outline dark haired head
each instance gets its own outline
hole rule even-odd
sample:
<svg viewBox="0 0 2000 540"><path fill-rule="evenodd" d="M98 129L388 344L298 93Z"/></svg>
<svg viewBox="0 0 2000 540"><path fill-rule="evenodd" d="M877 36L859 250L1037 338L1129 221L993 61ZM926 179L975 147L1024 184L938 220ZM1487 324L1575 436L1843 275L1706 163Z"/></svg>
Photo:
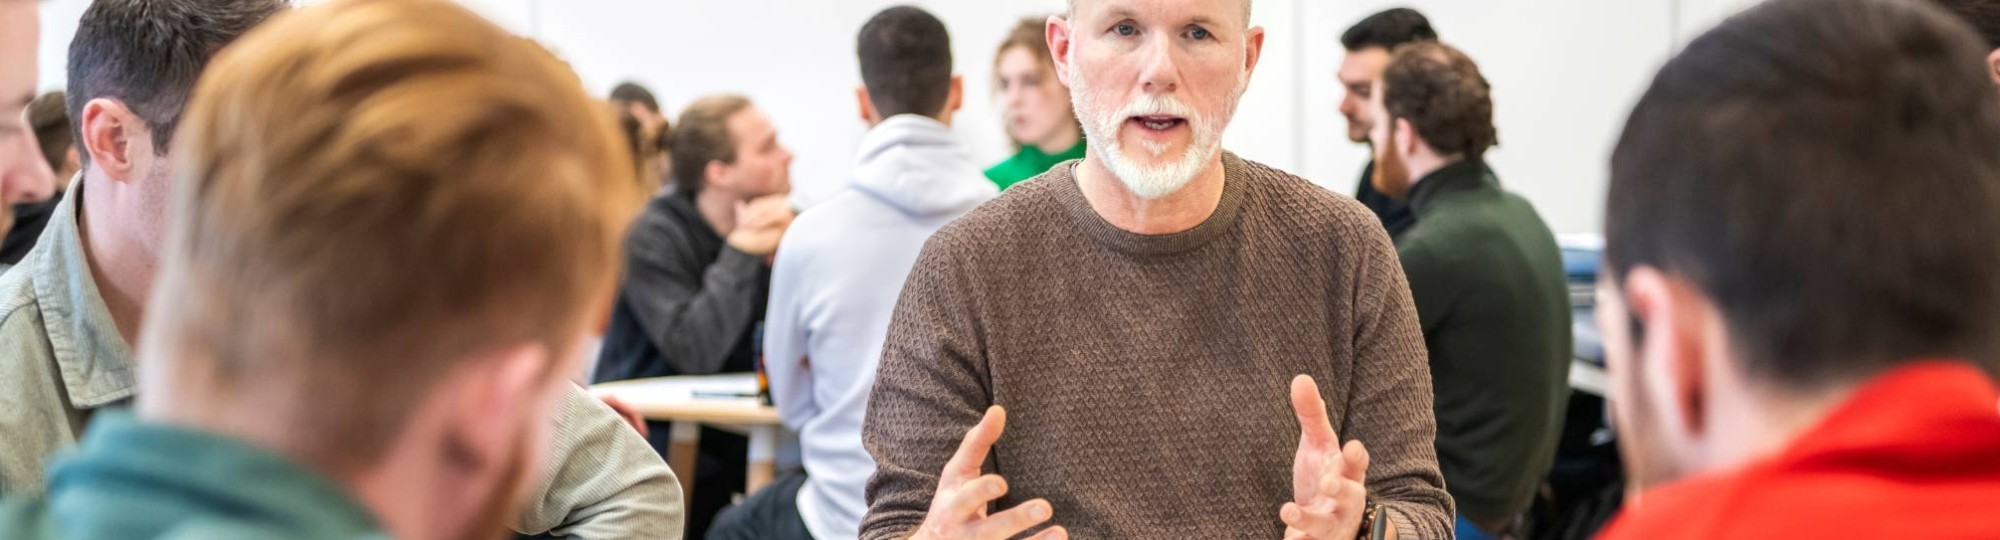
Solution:
<svg viewBox="0 0 2000 540"><path fill-rule="evenodd" d="M953 66L949 35L943 22L922 9L910 6L895 6L879 12L864 25L857 38L857 53L864 83L879 118L887 118L901 114L937 115L944 109L950 93Z"/></svg>
<svg viewBox="0 0 2000 540"><path fill-rule="evenodd" d="M661 114L661 109L654 94L645 87L634 82L627 81L621 83L614 87L610 93L609 98L613 102L638 104L654 114Z"/></svg>
<svg viewBox="0 0 2000 540"><path fill-rule="evenodd" d="M1466 159L1480 159L1486 150L1497 144L1497 130L1494 124L1490 86L1473 61L1459 50L1434 40L1407 44L1397 49L1391 62L1385 69L1381 80L1383 104L1391 119L1408 120L1422 140L1439 154L1461 156Z"/></svg>
<svg viewBox="0 0 2000 540"><path fill-rule="evenodd" d="M1341 37L1341 42L1345 49L1351 52L1371 47L1379 47L1392 50L1402 45L1419 41L1435 41L1439 37L1430 22L1422 13L1410 8L1393 8L1368 16L1345 31Z"/></svg>
<svg viewBox="0 0 2000 540"><path fill-rule="evenodd" d="M85 103L98 98L118 100L144 120L153 136L155 154L165 155L195 82L213 55L262 21L289 6L282 0L95 0L81 17L68 54L67 109L71 118L80 118ZM80 159L88 164L88 152L79 152Z"/></svg>
<svg viewBox="0 0 2000 540"><path fill-rule="evenodd" d="M1663 68L1633 111L1613 154L1606 217L1607 264L1614 283L1642 265L1685 280L1718 307L1746 373L1764 382L1802 390L1864 378L1910 360L1957 357L1995 366L1995 325L2000 316L2000 167L2000 104L1982 67L1988 48L1949 15L1926 3L1894 0L1772 0L1732 18L1692 42Z"/></svg>

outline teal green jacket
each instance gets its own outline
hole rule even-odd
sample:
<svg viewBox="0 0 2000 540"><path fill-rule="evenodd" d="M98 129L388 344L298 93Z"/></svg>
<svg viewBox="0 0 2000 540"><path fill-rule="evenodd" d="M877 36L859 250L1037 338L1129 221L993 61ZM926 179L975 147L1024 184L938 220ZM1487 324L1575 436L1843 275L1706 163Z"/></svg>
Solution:
<svg viewBox="0 0 2000 540"><path fill-rule="evenodd" d="M1437 416L1436 448L1447 487L1461 514L1485 524L1525 511L1553 459L1569 389L1567 381L1572 348L1570 303L1560 252L1551 231L1526 200L1504 190L1485 162L1474 160L1449 165L1419 180L1407 195L1416 223L1395 241L1417 309L1430 358Z"/></svg>
<svg viewBox="0 0 2000 540"><path fill-rule="evenodd" d="M271 539L324 540L387 539L370 513L337 484L278 455L226 437L136 420L124 413L107 413L95 420L74 454L61 459L51 470L47 492L42 498L0 500L0 537L12 540L138 540L147 539L202 540Z"/></svg>

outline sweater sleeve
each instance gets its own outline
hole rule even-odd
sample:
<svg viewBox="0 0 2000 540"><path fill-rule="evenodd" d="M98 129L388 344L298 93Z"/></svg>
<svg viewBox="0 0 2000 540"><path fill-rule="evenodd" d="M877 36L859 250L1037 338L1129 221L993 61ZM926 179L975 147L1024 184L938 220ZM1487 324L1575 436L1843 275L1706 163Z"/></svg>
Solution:
<svg viewBox="0 0 2000 540"><path fill-rule="evenodd" d="M1445 490L1434 447L1436 432L1432 386L1424 343L1407 283L1394 248L1380 228L1364 227L1368 235L1356 260L1354 351L1351 384L1341 435L1364 442L1372 459L1367 476L1370 495L1384 505L1401 538L1448 538L1453 535L1454 503Z"/></svg>
<svg viewBox="0 0 2000 540"><path fill-rule="evenodd" d="M648 219L632 232L627 247L629 260L623 292L643 331L678 375L716 374L753 321L757 300L758 277L763 263L759 258L726 245L716 262L702 269L688 260L694 257L690 247L676 240L670 224Z"/></svg>
<svg viewBox="0 0 2000 540"><path fill-rule="evenodd" d="M865 415L862 442L879 466L867 485L868 512L860 527L861 540L901 538L919 527L927 513L944 466L967 433L979 421L992 399L971 280L935 236L919 257L897 305L884 346L877 379Z"/></svg>
<svg viewBox="0 0 2000 540"><path fill-rule="evenodd" d="M514 529L525 534L549 533L579 539L649 539L678 540L682 535L684 507L677 478L655 451L615 411L573 384L565 390L555 414L554 436L547 459L550 466Z"/></svg>

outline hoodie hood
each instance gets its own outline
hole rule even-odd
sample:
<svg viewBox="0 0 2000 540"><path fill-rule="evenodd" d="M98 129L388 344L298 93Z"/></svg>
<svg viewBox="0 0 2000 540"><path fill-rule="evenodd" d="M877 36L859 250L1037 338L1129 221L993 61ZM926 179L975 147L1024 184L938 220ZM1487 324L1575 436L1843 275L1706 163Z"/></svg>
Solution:
<svg viewBox="0 0 2000 540"><path fill-rule="evenodd" d="M875 126L863 138L852 185L861 191L915 216L932 216L965 212L998 195L998 188L986 179L982 171L973 165L969 154L958 142L947 126L931 118L907 114L892 117Z"/></svg>

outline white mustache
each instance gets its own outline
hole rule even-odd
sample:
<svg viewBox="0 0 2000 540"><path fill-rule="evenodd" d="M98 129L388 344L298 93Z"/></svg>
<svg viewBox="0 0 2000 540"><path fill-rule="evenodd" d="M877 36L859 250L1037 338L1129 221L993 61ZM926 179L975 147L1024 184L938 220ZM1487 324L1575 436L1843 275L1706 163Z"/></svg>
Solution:
<svg viewBox="0 0 2000 540"><path fill-rule="evenodd" d="M1150 94L1143 94L1136 99L1126 104L1122 107L1118 117L1123 118L1150 116L1169 116L1181 118L1189 122L1192 128L1205 124L1205 119L1198 118L1192 108L1172 96L1161 97Z"/></svg>

